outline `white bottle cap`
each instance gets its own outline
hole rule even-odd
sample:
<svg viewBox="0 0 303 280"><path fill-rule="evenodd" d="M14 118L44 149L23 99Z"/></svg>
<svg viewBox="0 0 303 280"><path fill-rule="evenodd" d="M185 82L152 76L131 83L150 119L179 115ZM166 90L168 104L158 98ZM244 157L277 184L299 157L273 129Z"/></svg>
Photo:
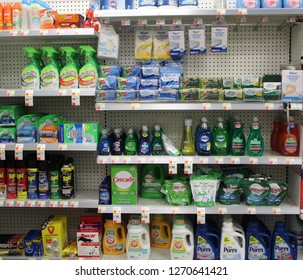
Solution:
<svg viewBox="0 0 303 280"><path fill-rule="evenodd" d="M107 129L103 129L102 131L102 135L107 135L108 134L108 130Z"/></svg>
<svg viewBox="0 0 303 280"><path fill-rule="evenodd" d="M233 223L231 222L224 221L223 224L223 229L226 230L233 230Z"/></svg>
<svg viewBox="0 0 303 280"><path fill-rule="evenodd" d="M256 117L254 117L253 120L254 122L258 122L258 118Z"/></svg>
<svg viewBox="0 0 303 280"><path fill-rule="evenodd" d="M135 131L131 128L129 128L128 132L129 134L133 134L134 132Z"/></svg>
<svg viewBox="0 0 303 280"><path fill-rule="evenodd" d="M186 119L185 122L185 126L192 126L192 121L194 120L190 119Z"/></svg>
<svg viewBox="0 0 303 280"><path fill-rule="evenodd" d="M160 125L158 124L155 125L155 130L160 131L161 129Z"/></svg>
<svg viewBox="0 0 303 280"><path fill-rule="evenodd" d="M122 130L122 128L116 128L114 131L115 134L121 134Z"/></svg>
<svg viewBox="0 0 303 280"><path fill-rule="evenodd" d="M293 116L289 116L289 120L290 122L294 122L294 117Z"/></svg>
<svg viewBox="0 0 303 280"><path fill-rule="evenodd" d="M205 117L204 117L200 120L203 122L207 122L207 118Z"/></svg>
<svg viewBox="0 0 303 280"><path fill-rule="evenodd" d="M147 132L148 131L148 127L145 125L142 126L142 131Z"/></svg>
<svg viewBox="0 0 303 280"><path fill-rule="evenodd" d="M223 122L223 118L222 117L218 117L218 122Z"/></svg>

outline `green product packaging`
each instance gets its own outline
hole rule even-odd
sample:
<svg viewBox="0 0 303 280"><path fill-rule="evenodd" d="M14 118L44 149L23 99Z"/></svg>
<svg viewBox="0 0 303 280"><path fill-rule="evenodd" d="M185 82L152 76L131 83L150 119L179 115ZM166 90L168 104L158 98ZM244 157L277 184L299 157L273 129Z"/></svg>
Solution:
<svg viewBox="0 0 303 280"><path fill-rule="evenodd" d="M62 116L57 114L51 114L53 115L48 115L44 116L39 120L38 129L38 138L40 143L57 143L59 142L59 138L60 124L64 121Z"/></svg>
<svg viewBox="0 0 303 280"><path fill-rule="evenodd" d="M222 88L225 89L229 89L229 90L233 89L234 85L234 78L228 77L227 78L223 78L222 81Z"/></svg>
<svg viewBox="0 0 303 280"><path fill-rule="evenodd" d="M264 99L267 100L280 100L281 98L282 89L281 91L282 86L281 82L264 82L263 85L263 91Z"/></svg>
<svg viewBox="0 0 303 280"><path fill-rule="evenodd" d="M246 88L259 88L260 86L260 80L259 76L242 76L241 79L241 85L243 89Z"/></svg>
<svg viewBox="0 0 303 280"><path fill-rule="evenodd" d="M267 204L267 200L270 194L270 188L268 185L268 181L264 181L264 180L257 182L258 181L243 180L239 183L243 191L244 199L245 203L249 206L266 206Z"/></svg>
<svg viewBox="0 0 303 280"><path fill-rule="evenodd" d="M192 175L190 178L190 183L193 197L195 205L199 206L204 207L214 206L216 202L216 195L218 188L219 182L215 176L211 175Z"/></svg>
<svg viewBox="0 0 303 280"><path fill-rule="evenodd" d="M59 136L60 143L71 144L82 144L83 142L83 136L84 134L83 129L83 125L80 123L61 123L60 126L60 138Z"/></svg>
<svg viewBox="0 0 303 280"><path fill-rule="evenodd" d="M232 101L236 101L243 100L243 94L242 90L236 90L228 89L223 91L224 93L224 100Z"/></svg>
<svg viewBox="0 0 303 280"><path fill-rule="evenodd" d="M95 57L96 53L96 50L90 46L82 46L78 47L81 49L81 54L84 53L85 55L85 63L83 67L79 70L79 79L78 84L79 82L79 88L96 88L96 83L98 76L98 64Z"/></svg>
<svg viewBox="0 0 303 280"><path fill-rule="evenodd" d="M25 107L21 105L6 105L0 107L0 126L14 126L16 125L16 121L25 113Z"/></svg>
<svg viewBox="0 0 303 280"><path fill-rule="evenodd" d="M218 89L222 88L222 79L218 78L200 78L199 80L200 88L203 89Z"/></svg>
<svg viewBox="0 0 303 280"><path fill-rule="evenodd" d="M125 141L125 145L124 154L127 155L135 155L137 154L138 146L138 141L135 135L134 129L130 128L127 133L126 139Z"/></svg>
<svg viewBox="0 0 303 280"><path fill-rule="evenodd" d="M83 126L83 143L88 143L97 144L99 140L101 132L101 129L99 123L84 123Z"/></svg>
<svg viewBox="0 0 303 280"><path fill-rule="evenodd" d="M76 57L77 52L74 48L70 47L61 47L60 50L65 57L66 65L61 69L60 74L60 88L78 88L78 63Z"/></svg>
<svg viewBox="0 0 303 280"><path fill-rule="evenodd" d="M234 78L233 87L233 89L242 89L242 86L241 81L242 81L240 77L236 77L238 78Z"/></svg>
<svg viewBox="0 0 303 280"><path fill-rule="evenodd" d="M0 127L0 143L15 143L16 141L16 128L14 127Z"/></svg>
<svg viewBox="0 0 303 280"><path fill-rule="evenodd" d="M38 128L39 120L42 116L43 115L38 115L32 114L30 115L25 115L19 118L16 123L17 130L16 132L17 138L17 142L20 143L33 143L37 142L38 134Z"/></svg>
<svg viewBox="0 0 303 280"><path fill-rule="evenodd" d="M182 85L182 89L198 88L199 88L199 78L183 78Z"/></svg>
<svg viewBox="0 0 303 280"><path fill-rule="evenodd" d="M141 194L143 198L160 199L164 197L163 192L162 194L161 189L164 184L164 174L163 167L160 165L144 165L140 173L141 173Z"/></svg>
<svg viewBox="0 0 303 280"><path fill-rule="evenodd" d="M263 89L261 88L246 88L244 89L243 90L243 95L244 101L262 101L264 100L263 95Z"/></svg>
<svg viewBox="0 0 303 280"><path fill-rule="evenodd" d="M195 88L190 88L188 89L183 89L179 90L179 94L180 100L184 101L191 100L199 100L199 94L200 90Z"/></svg>
<svg viewBox="0 0 303 280"><path fill-rule="evenodd" d="M222 91L218 89L201 89L200 92L200 97L199 99L203 101L206 100L212 100L217 101L222 99Z"/></svg>
<svg viewBox="0 0 303 280"><path fill-rule="evenodd" d="M288 192L288 187L286 183L283 183L270 181L269 183L268 181L268 185L270 188L270 193L267 199L267 204L271 206L277 206L281 204L286 196Z"/></svg>
<svg viewBox="0 0 303 280"><path fill-rule="evenodd" d="M59 169L57 170L51 170L49 171L50 181L50 192L51 190L50 198L53 199L60 199L61 195L60 193L61 191L60 173Z"/></svg>
<svg viewBox="0 0 303 280"><path fill-rule="evenodd" d="M58 63L58 59L57 58L59 53L55 48L51 47L42 47L41 49L46 58L47 65L41 70L40 81L41 85L41 89L58 89L59 87L59 71L60 67Z"/></svg>
<svg viewBox="0 0 303 280"><path fill-rule="evenodd" d="M138 178L138 173L136 165L111 165L111 183L112 205L137 205Z"/></svg>
<svg viewBox="0 0 303 280"><path fill-rule="evenodd" d="M229 138L227 128L225 124L223 123L223 119L220 117L218 117L218 122L216 126L214 128L212 132L213 140L213 154L215 155L219 155L223 156L228 154L229 144Z"/></svg>
<svg viewBox="0 0 303 280"><path fill-rule="evenodd" d="M191 191L189 183L185 180L179 179L175 179L169 180L165 180L165 183L162 189L162 191L166 196L166 200L168 204L172 205L176 205L180 206L189 205L191 204Z"/></svg>
<svg viewBox="0 0 303 280"><path fill-rule="evenodd" d="M241 192L240 190L236 188L232 188L224 186L224 183L223 185L219 187L218 194L218 201L220 204L227 205L231 205L240 204L241 198Z"/></svg>

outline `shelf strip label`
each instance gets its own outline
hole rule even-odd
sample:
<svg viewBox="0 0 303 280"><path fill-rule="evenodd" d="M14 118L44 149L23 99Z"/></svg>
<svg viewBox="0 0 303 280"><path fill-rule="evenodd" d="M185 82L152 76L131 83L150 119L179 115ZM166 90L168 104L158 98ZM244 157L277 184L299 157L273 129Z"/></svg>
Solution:
<svg viewBox="0 0 303 280"><path fill-rule="evenodd" d="M3 207L4 205L4 200L0 200L0 207Z"/></svg>
<svg viewBox="0 0 303 280"><path fill-rule="evenodd" d="M45 144L38 144L37 147L37 161L44 161L45 159Z"/></svg>
<svg viewBox="0 0 303 280"><path fill-rule="evenodd" d="M6 144L0 144L0 159L1 161L6 160L6 153L5 152L6 148Z"/></svg>
<svg viewBox="0 0 303 280"><path fill-rule="evenodd" d="M222 215L227 214L227 208L225 207L219 207L218 210L218 214Z"/></svg>
<svg viewBox="0 0 303 280"><path fill-rule="evenodd" d="M96 103L95 106L96 111L104 111L106 108L106 104L104 103Z"/></svg>
<svg viewBox="0 0 303 280"><path fill-rule="evenodd" d="M106 206L102 205L98 205L98 213L102 214L100 213L106 213Z"/></svg>
<svg viewBox="0 0 303 280"><path fill-rule="evenodd" d="M208 164L208 158L206 157L200 157L199 162L199 164Z"/></svg>
<svg viewBox="0 0 303 280"><path fill-rule="evenodd" d="M59 203L59 207L62 208L68 208L69 206L69 201L61 200Z"/></svg>
<svg viewBox="0 0 303 280"><path fill-rule="evenodd" d="M14 207L15 205L15 200L6 200L5 206L8 207Z"/></svg>
<svg viewBox="0 0 303 280"><path fill-rule="evenodd" d="M252 157L250 157L249 160L249 164L258 164L258 158Z"/></svg>
<svg viewBox="0 0 303 280"><path fill-rule="evenodd" d="M173 158L169 159L169 174L177 174L177 159Z"/></svg>
<svg viewBox="0 0 303 280"><path fill-rule="evenodd" d="M281 213L281 208L279 207L273 207L272 210L272 214L275 215L280 215Z"/></svg>
<svg viewBox="0 0 303 280"><path fill-rule="evenodd" d="M247 214L251 215L255 215L256 213L256 207L247 207Z"/></svg>
<svg viewBox="0 0 303 280"><path fill-rule="evenodd" d="M15 147L15 160L21 160L22 162L23 158L23 154L24 144L16 144Z"/></svg>
<svg viewBox="0 0 303 280"><path fill-rule="evenodd" d="M60 206L59 205L59 201L50 201L50 207L53 208Z"/></svg>
<svg viewBox="0 0 303 280"><path fill-rule="evenodd" d="M192 174L193 172L193 158L185 158L184 165L184 174Z"/></svg>
<svg viewBox="0 0 303 280"><path fill-rule="evenodd" d="M42 208L46 207L46 201L44 200L38 200L37 203L37 207Z"/></svg>
<svg viewBox="0 0 303 280"><path fill-rule="evenodd" d="M211 107L211 103L202 103L202 110L211 110L212 106Z"/></svg>
<svg viewBox="0 0 303 280"><path fill-rule="evenodd" d="M25 207L25 201L20 200L22 201L18 200L16 203L16 207Z"/></svg>
<svg viewBox="0 0 303 280"><path fill-rule="evenodd" d="M121 207L113 207L113 222L116 223L121 223Z"/></svg>
<svg viewBox="0 0 303 280"><path fill-rule="evenodd" d="M33 105L33 95L34 91L32 90L26 90L25 93L25 106L28 107L32 107Z"/></svg>
<svg viewBox="0 0 303 280"><path fill-rule="evenodd" d="M149 207L142 207L141 210L141 223L144 224L149 224L150 222L150 211Z"/></svg>
<svg viewBox="0 0 303 280"><path fill-rule="evenodd" d="M6 97L11 97L15 96L15 90L7 90L6 93Z"/></svg>
<svg viewBox="0 0 303 280"><path fill-rule="evenodd" d="M37 201L35 200L28 200L27 203L27 207L36 207L36 205Z"/></svg>
<svg viewBox="0 0 303 280"><path fill-rule="evenodd" d="M203 207L197 207L197 224L205 224L205 208Z"/></svg>
<svg viewBox="0 0 303 280"><path fill-rule="evenodd" d="M70 203L70 208L79 208L79 201L75 200L71 200Z"/></svg>

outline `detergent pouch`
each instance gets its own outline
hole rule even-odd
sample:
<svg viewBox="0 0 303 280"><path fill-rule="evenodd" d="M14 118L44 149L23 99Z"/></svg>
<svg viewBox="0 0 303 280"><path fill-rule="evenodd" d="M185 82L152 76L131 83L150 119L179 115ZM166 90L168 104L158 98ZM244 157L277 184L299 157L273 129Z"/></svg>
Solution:
<svg viewBox="0 0 303 280"><path fill-rule="evenodd" d="M228 48L228 27L226 26L221 26L213 25L211 28L211 51L214 52L227 52Z"/></svg>
<svg viewBox="0 0 303 280"><path fill-rule="evenodd" d="M135 34L135 59L140 60L150 60L151 58L152 52L153 32L154 31L138 30L137 30Z"/></svg>
<svg viewBox="0 0 303 280"><path fill-rule="evenodd" d="M206 52L205 33L205 29L202 25L201 28L189 29L188 31L189 39L190 55L203 54L207 53Z"/></svg>
<svg viewBox="0 0 303 280"><path fill-rule="evenodd" d="M98 43L97 55L99 58L106 59L117 60L119 57L119 36L111 25L107 25L102 24L100 27Z"/></svg>
<svg viewBox="0 0 303 280"><path fill-rule="evenodd" d="M99 66L99 77L104 78L108 77L106 76L111 76L120 77L122 70L121 72L122 67L120 66L107 66L101 65L103 66Z"/></svg>
<svg viewBox="0 0 303 280"><path fill-rule="evenodd" d="M185 47L185 43L184 30L180 30L174 29L176 30L170 30L169 32L168 30L170 55L173 60L179 60L183 58L186 52Z"/></svg>
<svg viewBox="0 0 303 280"><path fill-rule="evenodd" d="M118 78L114 76L109 76L105 78L98 78L97 83L97 90L117 90L118 88Z"/></svg>
<svg viewBox="0 0 303 280"><path fill-rule="evenodd" d="M118 90L116 93L116 101L132 101L137 100L138 91L128 90Z"/></svg>
<svg viewBox="0 0 303 280"><path fill-rule="evenodd" d="M200 90L195 88L190 88L188 89L181 89L179 92L180 100L185 101L198 100L199 98Z"/></svg>
<svg viewBox="0 0 303 280"><path fill-rule="evenodd" d="M244 90L243 88L243 93L244 101L262 101L264 100L263 95L263 89L261 88L245 88Z"/></svg>
<svg viewBox="0 0 303 280"><path fill-rule="evenodd" d="M157 90L159 86L159 80L157 79L141 79L141 83L140 88L143 90Z"/></svg>
<svg viewBox="0 0 303 280"><path fill-rule="evenodd" d="M244 199L245 203L249 206L266 206L267 204L267 199L270 194L270 188L267 183L268 181L263 180L258 182L256 181L243 180L239 183L243 191Z"/></svg>
<svg viewBox="0 0 303 280"><path fill-rule="evenodd" d="M185 180L173 179L171 180L165 180L165 184L163 186L161 190L166 196L166 200L168 204L172 205L176 205L180 206L189 205L191 204L191 190L189 185L187 181Z"/></svg>
<svg viewBox="0 0 303 280"><path fill-rule="evenodd" d="M227 78L223 78L222 81L222 87L223 89L227 89L229 90L233 89L234 83L234 78L229 77Z"/></svg>
<svg viewBox="0 0 303 280"><path fill-rule="evenodd" d="M110 90L100 90L96 91L96 102L111 101L115 100L116 98L116 91Z"/></svg>
<svg viewBox="0 0 303 280"><path fill-rule="evenodd" d="M138 90L139 88L140 83L140 79L137 77L130 77L126 78L122 77L119 77L118 80L118 90Z"/></svg>
<svg viewBox="0 0 303 280"><path fill-rule="evenodd" d="M183 78L182 85L182 89L186 89L199 88L199 78Z"/></svg>
<svg viewBox="0 0 303 280"><path fill-rule="evenodd" d="M226 90L222 91L224 92L224 100L233 101L238 101L243 99L243 94L242 90Z"/></svg>
<svg viewBox="0 0 303 280"><path fill-rule="evenodd" d="M270 193L267 199L267 201L268 205L273 206L277 206L281 204L286 196L288 191L288 187L286 183L281 183L270 181L272 182L268 182L268 186L270 187Z"/></svg>
<svg viewBox="0 0 303 280"><path fill-rule="evenodd" d="M158 90L140 90L139 93L139 100L144 101L157 100L159 96L159 94Z"/></svg>
<svg viewBox="0 0 303 280"><path fill-rule="evenodd" d="M171 101L179 100L178 95L178 91L173 89L163 89L159 90L159 100L168 101L170 100Z"/></svg>
<svg viewBox="0 0 303 280"><path fill-rule="evenodd" d="M16 128L14 127L0 127L0 143L12 143L16 142L15 137L16 139Z"/></svg>
<svg viewBox="0 0 303 280"><path fill-rule="evenodd" d="M217 89L202 89L198 92L200 92L200 100L204 101L205 100L217 100L215 101L221 100L221 90Z"/></svg>
<svg viewBox="0 0 303 280"><path fill-rule="evenodd" d="M154 32L153 45L153 58L156 60L166 60L170 59L170 52L168 36L168 31L158 30Z"/></svg>
<svg viewBox="0 0 303 280"><path fill-rule="evenodd" d="M123 66L123 77L136 77L141 78L141 66Z"/></svg>
<svg viewBox="0 0 303 280"><path fill-rule="evenodd" d="M190 183L193 197L195 205L202 207L205 207L214 206L216 202L216 195L218 188L219 181L217 180L216 176L210 175L192 175L190 178Z"/></svg>
<svg viewBox="0 0 303 280"><path fill-rule="evenodd" d="M218 202L223 205L231 205L240 204L241 198L241 193L239 189L229 188L224 186L224 184L222 184L219 188L217 196L218 196Z"/></svg>
<svg viewBox="0 0 303 280"><path fill-rule="evenodd" d="M260 80L259 76L242 76L241 79L241 84L243 89L246 88L259 88L260 86Z"/></svg>

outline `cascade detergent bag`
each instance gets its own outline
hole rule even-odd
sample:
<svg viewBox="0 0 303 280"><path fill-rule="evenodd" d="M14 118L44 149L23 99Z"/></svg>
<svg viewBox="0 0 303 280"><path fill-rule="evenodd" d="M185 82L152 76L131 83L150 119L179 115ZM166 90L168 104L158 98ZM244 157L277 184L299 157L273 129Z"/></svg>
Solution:
<svg viewBox="0 0 303 280"><path fill-rule="evenodd" d="M268 184L268 181L262 180L258 181L242 180L240 184L243 190L244 200L247 206L266 206L267 204L267 197L269 196L270 192L270 188Z"/></svg>

